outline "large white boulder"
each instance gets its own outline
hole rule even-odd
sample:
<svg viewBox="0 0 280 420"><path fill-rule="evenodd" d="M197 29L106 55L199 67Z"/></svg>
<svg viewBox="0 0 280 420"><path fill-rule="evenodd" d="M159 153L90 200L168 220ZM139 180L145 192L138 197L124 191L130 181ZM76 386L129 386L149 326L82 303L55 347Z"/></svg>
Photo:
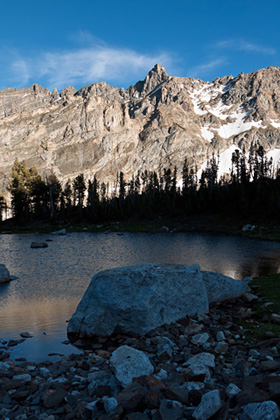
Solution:
<svg viewBox="0 0 280 420"><path fill-rule="evenodd" d="M8 270L4 264L0 264L0 283L5 283L10 281L11 280L9 271Z"/></svg>
<svg viewBox="0 0 280 420"><path fill-rule="evenodd" d="M134 266L122 267L104 271L99 273L94 276L84 296L78 306L68 325L68 333L73 333L82 336L88 336L99 335L108 336L112 334L117 326L121 332L143 334L161 325L174 322L187 315L202 314L208 312L208 300L200 269L198 265L144 264Z"/></svg>
<svg viewBox="0 0 280 420"><path fill-rule="evenodd" d="M199 265L144 264L132 266L121 267L100 272L94 276L86 292L78 306L68 325L68 333L88 337L96 335L107 336L111 335L117 327L120 332L142 335L155 328L166 323L172 323L188 315L203 314L208 311L209 303L220 301L242 295L247 291L248 281L239 281L218 273L201 271Z"/></svg>
<svg viewBox="0 0 280 420"><path fill-rule="evenodd" d="M211 303L225 300L243 295L248 289L248 281L240 281L216 272L212 272L202 271L203 281L205 285L207 292L209 304Z"/></svg>

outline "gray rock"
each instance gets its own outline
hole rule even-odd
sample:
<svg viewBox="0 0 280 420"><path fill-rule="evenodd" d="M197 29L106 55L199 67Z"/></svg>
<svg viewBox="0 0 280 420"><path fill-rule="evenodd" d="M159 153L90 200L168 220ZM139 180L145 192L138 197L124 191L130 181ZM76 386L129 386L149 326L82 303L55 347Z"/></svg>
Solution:
<svg viewBox="0 0 280 420"><path fill-rule="evenodd" d="M0 361L0 370L4 371L8 371L11 367L9 364L10 363Z"/></svg>
<svg viewBox="0 0 280 420"><path fill-rule="evenodd" d="M203 281L205 285L207 292L209 304L215 302L217 302L236 297L243 295L247 291L248 287L248 281L242 281L236 280L232 278L219 273L202 271Z"/></svg>
<svg viewBox="0 0 280 420"><path fill-rule="evenodd" d="M276 313L272 313L271 317L271 321L275 323L280 323L280 315Z"/></svg>
<svg viewBox="0 0 280 420"><path fill-rule="evenodd" d="M247 405L243 407L243 415L240 416L240 419L246 418L246 420L275 420L279 419L279 410L277 404L273 401L264 401L266 402L258 403L252 403Z"/></svg>
<svg viewBox="0 0 280 420"><path fill-rule="evenodd" d="M241 391L241 389L236 385L232 383L228 385L226 389L226 395L229 397L227 398L232 398L239 394Z"/></svg>
<svg viewBox="0 0 280 420"><path fill-rule="evenodd" d="M157 347L157 354L160 360L162 360L162 361L171 359L173 352L174 347L174 343L167 337L159 337Z"/></svg>
<svg viewBox="0 0 280 420"><path fill-rule="evenodd" d="M218 331L216 335L216 339L219 343L220 342L225 340L225 336L223 331Z"/></svg>
<svg viewBox="0 0 280 420"><path fill-rule="evenodd" d="M110 360L110 363L113 368L115 375L117 379L123 387L126 387L132 383L132 379L144 375L150 375L155 371L147 355L141 351L125 345L120 347L112 353L112 356Z"/></svg>
<svg viewBox="0 0 280 420"><path fill-rule="evenodd" d="M9 271L8 270L4 264L0 264L0 283L5 283L10 281L11 280Z"/></svg>
<svg viewBox="0 0 280 420"><path fill-rule="evenodd" d="M104 408L107 414L108 413L112 413L118 405L118 401L113 397L105 397L103 398L104 404Z"/></svg>
<svg viewBox="0 0 280 420"><path fill-rule="evenodd" d="M184 366L196 365L198 366L214 368L215 366L215 357L213 354L205 352L203 352L193 356L187 360L184 364Z"/></svg>
<svg viewBox="0 0 280 420"><path fill-rule="evenodd" d="M256 226L249 224L247 224L243 226L242 229L243 232L248 232L253 231L256 227Z"/></svg>
<svg viewBox="0 0 280 420"><path fill-rule="evenodd" d="M218 342L215 347L214 349L215 353L223 354L227 352L228 350L228 344L225 342Z"/></svg>
<svg viewBox="0 0 280 420"><path fill-rule="evenodd" d="M100 370L98 371L89 373L88 378L89 383L88 388L88 392L91 397L96 391L98 386L109 387L111 391L111 396L115 396L119 393L120 389L120 387L117 382L114 375L110 372Z"/></svg>
<svg viewBox="0 0 280 420"><path fill-rule="evenodd" d="M40 376L45 377L43 378L47 378L51 376L51 374L49 370L50 369L44 368L46 367L41 367L39 370Z"/></svg>
<svg viewBox="0 0 280 420"><path fill-rule="evenodd" d="M68 324L68 333L74 333L83 336L103 335L107 336L112 334L116 327L126 333L144 334L160 325L173 322L187 315L193 315L197 313L204 313L208 311L208 301L200 270L198 265L187 266L183 265L159 264L145 264L133 266L116 268L98 273L93 278L75 313Z"/></svg>
<svg viewBox="0 0 280 420"><path fill-rule="evenodd" d="M183 413L182 404L176 401L170 400L162 400L160 404L159 410L161 417L161 419L166 420L177 420L182 418Z"/></svg>
<svg viewBox="0 0 280 420"><path fill-rule="evenodd" d="M31 380L31 376L30 374L26 374L22 373L24 374L16 375L12 378L15 380L18 380L24 382L30 382Z"/></svg>
<svg viewBox="0 0 280 420"><path fill-rule="evenodd" d="M23 332L19 334L21 335L20 336L24 338L32 338L32 335L28 332Z"/></svg>
<svg viewBox="0 0 280 420"><path fill-rule="evenodd" d="M62 229L61 229L57 231L50 233L53 235L59 235L64 236L62 235L67 235L67 232L65 228L64 228Z"/></svg>
<svg viewBox="0 0 280 420"><path fill-rule="evenodd" d="M188 369L189 373L191 379L201 377L201 379L199 378L201 380L209 379L211 376L210 371L207 366L202 366L195 364L191 364Z"/></svg>
<svg viewBox="0 0 280 420"><path fill-rule="evenodd" d="M62 388L57 388L59 389L49 391L42 397L44 406L47 408L53 408L58 406L64 399L67 394L67 392Z"/></svg>
<svg viewBox="0 0 280 420"><path fill-rule="evenodd" d="M194 390L200 390L204 388L204 383L199 381L187 381L183 386L183 388L187 390L188 392Z"/></svg>
<svg viewBox="0 0 280 420"><path fill-rule="evenodd" d="M222 406L222 402L220 396L220 394L218 390L214 390L207 393L202 396L201 403L197 406L192 415L196 420L206 420L213 416Z"/></svg>
<svg viewBox="0 0 280 420"><path fill-rule="evenodd" d="M49 245L45 242L32 242L31 244L31 248L47 248L48 246Z"/></svg>
<svg viewBox="0 0 280 420"><path fill-rule="evenodd" d="M209 338L209 334L207 333L200 333L202 334L197 334L193 336L191 340L194 345L201 345L205 344L208 340Z"/></svg>

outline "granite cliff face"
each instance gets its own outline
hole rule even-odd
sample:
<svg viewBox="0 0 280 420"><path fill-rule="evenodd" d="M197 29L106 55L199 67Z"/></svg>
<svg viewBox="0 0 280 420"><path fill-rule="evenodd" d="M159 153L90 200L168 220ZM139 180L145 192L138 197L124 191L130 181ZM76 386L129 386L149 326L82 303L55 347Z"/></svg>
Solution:
<svg viewBox="0 0 280 420"><path fill-rule="evenodd" d="M275 165L280 157L280 68L272 67L260 70L250 74L241 74L235 78L231 76L216 79L212 82L205 82L197 79L174 77L168 76L164 68L158 64L148 74L144 81L140 81L126 90L112 87L104 82L89 85L77 91L72 87L65 88L61 93L49 91L36 84L25 89L6 89L0 92L0 147L2 159L0 170L0 189L4 191L11 173L11 168L16 157L20 160L25 159L28 166L36 166L43 176L53 170L62 181L72 178L83 172L86 178L96 174L99 180L114 181L118 172L123 171L127 179L139 171L148 170L158 170L176 165L180 174L185 157L199 168L213 152L220 154L220 173L229 170L231 153L237 147L244 148L248 152L251 146L262 145L266 153L275 159Z"/></svg>

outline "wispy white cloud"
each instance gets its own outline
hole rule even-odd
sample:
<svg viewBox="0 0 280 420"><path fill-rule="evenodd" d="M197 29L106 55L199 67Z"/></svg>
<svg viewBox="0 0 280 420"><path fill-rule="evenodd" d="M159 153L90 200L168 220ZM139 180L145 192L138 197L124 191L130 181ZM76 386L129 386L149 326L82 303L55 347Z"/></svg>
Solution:
<svg viewBox="0 0 280 420"><path fill-rule="evenodd" d="M188 71L188 76L193 78L197 77L201 77L208 74L211 71L224 66L228 63L228 61L226 57L219 57L198 65L192 68Z"/></svg>
<svg viewBox="0 0 280 420"><path fill-rule="evenodd" d="M160 63L165 66L172 66L172 59L171 54L165 52L157 54L146 54L130 49L110 47L103 42L92 37L87 33L80 33L80 40L86 41L87 46L73 50L55 51L44 52L25 56L12 54L9 60L4 61L11 81L17 81L17 86L22 87L35 82L43 83L45 87L52 89L55 87L59 89L63 88L69 85L81 86L103 80L107 82L117 84L117 86L127 85L127 80L135 79L136 81L152 68L156 63ZM2 62L0 54L0 64Z"/></svg>
<svg viewBox="0 0 280 420"><path fill-rule="evenodd" d="M276 49L253 43L240 39L229 39L231 40L226 40L220 41L213 45L216 48L229 50L242 51L247 52L258 53L268 55L273 55L277 53Z"/></svg>

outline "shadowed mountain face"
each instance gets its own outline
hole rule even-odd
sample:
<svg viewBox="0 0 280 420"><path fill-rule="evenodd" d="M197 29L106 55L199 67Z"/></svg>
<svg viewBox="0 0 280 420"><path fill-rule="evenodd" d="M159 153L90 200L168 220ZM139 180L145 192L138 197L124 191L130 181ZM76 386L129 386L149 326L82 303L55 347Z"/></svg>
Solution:
<svg viewBox="0 0 280 420"><path fill-rule="evenodd" d="M65 88L61 93L49 91L36 84L24 89L7 89L0 91L0 148L1 152L0 189L4 191L11 173L11 168L15 159L26 160L28 166L36 166L42 176L53 170L62 182L83 172L86 178L96 175L100 181L114 181L118 172L123 171L126 179L145 169L158 171L164 168L177 166L179 175L185 158L189 159L190 164L197 165L198 169L214 152L220 154L220 166L224 172L229 170L230 161L229 156L236 146L248 152L252 146L262 145L266 153L274 158L276 165L280 146L280 68L274 67L266 68L250 74L241 74L235 78L231 76L216 79L212 82L206 82L196 79L174 77L168 76L164 68L158 64L148 73L144 81L140 81L126 90L112 87L104 82L88 85L77 91L72 87Z"/></svg>

